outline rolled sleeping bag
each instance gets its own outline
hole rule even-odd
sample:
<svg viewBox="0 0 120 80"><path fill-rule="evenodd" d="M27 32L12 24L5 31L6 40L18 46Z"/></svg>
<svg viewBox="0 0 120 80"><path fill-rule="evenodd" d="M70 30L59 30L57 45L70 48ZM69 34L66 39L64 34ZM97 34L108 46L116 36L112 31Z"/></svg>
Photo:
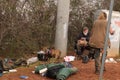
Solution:
<svg viewBox="0 0 120 80"><path fill-rule="evenodd" d="M79 70L75 67L71 68L64 68L60 70L56 78L58 80L66 80L66 78L67 78L72 74L77 72Z"/></svg>
<svg viewBox="0 0 120 80"><path fill-rule="evenodd" d="M56 65L49 67L48 68L47 73L46 71L46 76L53 79L56 79L57 75L62 68L65 68L65 65L63 64L56 64Z"/></svg>
<svg viewBox="0 0 120 80"><path fill-rule="evenodd" d="M39 71L45 68L47 68L46 65L42 64L42 65L36 67L38 68L35 68L35 73L38 74L39 74Z"/></svg>
<svg viewBox="0 0 120 80"><path fill-rule="evenodd" d="M35 73L38 74L39 74L39 71L43 69L52 67L53 66L60 65L65 66L65 65L61 63L55 64L57 63L53 63L49 64L43 64L36 67L38 68L35 68Z"/></svg>

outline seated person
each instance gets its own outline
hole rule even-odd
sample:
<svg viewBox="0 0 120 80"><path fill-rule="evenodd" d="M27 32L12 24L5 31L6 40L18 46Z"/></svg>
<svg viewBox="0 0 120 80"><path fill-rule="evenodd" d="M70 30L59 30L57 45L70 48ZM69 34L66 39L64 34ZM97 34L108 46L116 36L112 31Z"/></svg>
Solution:
<svg viewBox="0 0 120 80"><path fill-rule="evenodd" d="M82 30L82 32L80 32L80 33L76 41L75 40L75 44L74 48L76 53L78 57L82 57L81 56L83 52L86 47L87 46L83 44L87 44L87 43L89 40L90 35L89 34L89 29L86 27L85 26Z"/></svg>

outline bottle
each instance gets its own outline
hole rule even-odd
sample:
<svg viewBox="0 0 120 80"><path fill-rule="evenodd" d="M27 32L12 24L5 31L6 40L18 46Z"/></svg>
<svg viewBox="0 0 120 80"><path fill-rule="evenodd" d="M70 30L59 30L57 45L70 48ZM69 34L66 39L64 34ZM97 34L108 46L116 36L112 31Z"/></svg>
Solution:
<svg viewBox="0 0 120 80"><path fill-rule="evenodd" d="M19 77L22 79L27 79L29 77L27 76L23 76L25 75Z"/></svg>
<svg viewBox="0 0 120 80"><path fill-rule="evenodd" d="M13 70L9 70L9 72L17 72L17 70L15 69L11 69Z"/></svg>

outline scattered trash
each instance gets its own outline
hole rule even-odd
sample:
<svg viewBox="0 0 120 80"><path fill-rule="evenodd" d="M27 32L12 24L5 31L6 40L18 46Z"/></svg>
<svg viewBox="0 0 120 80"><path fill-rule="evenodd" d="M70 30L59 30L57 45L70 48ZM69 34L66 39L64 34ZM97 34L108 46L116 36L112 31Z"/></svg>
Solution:
<svg viewBox="0 0 120 80"><path fill-rule="evenodd" d="M47 70L47 68L46 68L39 70L39 73L45 73Z"/></svg>
<svg viewBox="0 0 120 80"><path fill-rule="evenodd" d="M37 54L45 54L45 52L41 50L42 51L37 52Z"/></svg>
<svg viewBox="0 0 120 80"><path fill-rule="evenodd" d="M120 59L116 59L117 62L120 62Z"/></svg>
<svg viewBox="0 0 120 80"><path fill-rule="evenodd" d="M21 59L17 59L14 63L14 66L18 67L19 66L26 66L27 64L26 60L23 58L19 58Z"/></svg>
<svg viewBox="0 0 120 80"><path fill-rule="evenodd" d="M113 58L109 58L108 60L107 58L105 62L108 63L117 63Z"/></svg>
<svg viewBox="0 0 120 80"><path fill-rule="evenodd" d="M67 62L70 62L75 60L75 56L67 56L65 58L64 56L64 60Z"/></svg>
<svg viewBox="0 0 120 80"><path fill-rule="evenodd" d="M21 79L27 79L29 77L27 76L20 76Z"/></svg>
<svg viewBox="0 0 120 80"><path fill-rule="evenodd" d="M33 58L29 58L27 61L27 65L29 65L38 61L38 58L36 57L31 57Z"/></svg>
<svg viewBox="0 0 120 80"><path fill-rule="evenodd" d="M13 70L9 70L9 72L17 72L17 70L15 69L11 69Z"/></svg>
<svg viewBox="0 0 120 80"><path fill-rule="evenodd" d="M62 63L66 66L64 67L72 68L74 66L69 62L64 62Z"/></svg>
<svg viewBox="0 0 120 80"><path fill-rule="evenodd" d="M9 71L3 71L3 74L5 74L9 73Z"/></svg>
<svg viewBox="0 0 120 80"><path fill-rule="evenodd" d="M35 74L35 71L32 71L33 74Z"/></svg>

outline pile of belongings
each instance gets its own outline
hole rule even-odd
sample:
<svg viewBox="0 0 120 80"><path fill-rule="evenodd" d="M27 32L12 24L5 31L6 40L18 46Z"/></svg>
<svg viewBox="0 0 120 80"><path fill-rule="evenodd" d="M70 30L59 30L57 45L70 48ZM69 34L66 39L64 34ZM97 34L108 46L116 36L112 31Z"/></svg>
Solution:
<svg viewBox="0 0 120 80"><path fill-rule="evenodd" d="M6 58L5 59L1 60L3 59L0 59L0 75L1 77L4 72L5 71L9 72L17 67L22 66L26 66L27 64L26 60L22 58L18 59L14 59Z"/></svg>
<svg viewBox="0 0 120 80"><path fill-rule="evenodd" d="M43 76L50 77L48 78L59 80L66 80L66 78L67 78L74 73L75 73L79 70L75 67L73 67L71 63L67 62L63 62L61 63L57 63L43 64L39 66L36 67L35 72L37 74L41 74Z"/></svg>

